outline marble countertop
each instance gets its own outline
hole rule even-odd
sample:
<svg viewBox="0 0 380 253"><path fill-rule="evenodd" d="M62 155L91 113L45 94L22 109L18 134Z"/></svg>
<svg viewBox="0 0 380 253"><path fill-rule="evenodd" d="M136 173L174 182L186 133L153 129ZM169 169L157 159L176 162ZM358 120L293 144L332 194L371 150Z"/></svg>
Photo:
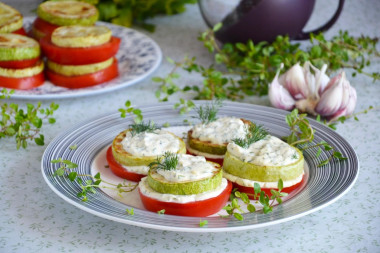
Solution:
<svg viewBox="0 0 380 253"><path fill-rule="evenodd" d="M357 182L349 192L336 202L316 212L291 221L258 229L236 232L214 233L187 233L156 230L127 225L104 219L85 212L67 203L52 192L45 182L41 173L40 162L46 145L42 147L32 144L25 150L17 150L13 139L0 139L0 165L1 169L0 186L0 252L195 252L380 252L380 150L380 114L378 110L359 116L359 121L349 121L339 126L337 132L345 138L355 149L360 161L360 172ZM47 144L59 133L79 122L109 112L116 112L129 99L136 106L158 102L154 95L157 85L148 78L137 84L108 94L69 99L55 100L60 106L56 116L57 121L54 126L45 125L42 130ZM161 48L164 55L180 61L185 55L196 56L200 64L208 64L212 63L212 57L196 39L198 34L207 29L196 5L188 7L188 11L180 15L152 19L151 22L157 25L156 33L143 32L155 40ZM338 21L326 35L332 36L342 29L347 30L354 35L380 36L380 30L378 14L380 10L380 1L348 0ZM371 106L379 106L380 85L363 76L350 79L352 84L358 91L358 103L356 111L361 111ZM332 1L320 0L317 5L307 28L317 27L334 12L336 5L330 6ZM25 16L32 15L31 10L35 9L39 1L18 0L4 1L20 10ZM153 76L165 76L173 67L164 60ZM270 105L267 97L251 97L247 101L254 104ZM182 72L184 83L193 84L202 79ZM370 70L379 70L379 61L372 63ZM12 100L21 104L37 102L24 100ZM44 107L53 101L43 101ZM172 101L179 98L175 96Z"/></svg>

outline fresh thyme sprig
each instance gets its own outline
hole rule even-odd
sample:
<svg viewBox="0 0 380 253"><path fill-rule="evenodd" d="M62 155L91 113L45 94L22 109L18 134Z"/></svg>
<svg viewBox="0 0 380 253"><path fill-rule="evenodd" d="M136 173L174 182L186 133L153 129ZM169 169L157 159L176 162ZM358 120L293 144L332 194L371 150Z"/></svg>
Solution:
<svg viewBox="0 0 380 253"><path fill-rule="evenodd" d="M1 113L0 128L0 139L7 137L15 137L16 145L17 149L22 148L26 149L28 145L28 141L34 141L37 145L44 146L44 135L40 133L44 122L51 124L54 124L56 121L52 114L59 108L59 104L52 103L46 108L41 108L42 104L39 102L35 105L28 103L26 105L26 110L20 108L18 104L13 103L7 104L9 103L0 102ZM14 92L13 90L9 91L3 88L0 92L0 100L10 98Z"/></svg>
<svg viewBox="0 0 380 253"><path fill-rule="evenodd" d="M142 122L136 123L129 125L129 128L132 130L130 131L132 135L133 136L140 133L145 132L152 132L158 129L159 129L154 123L150 121L148 123L144 123L142 120Z"/></svg>
<svg viewBox="0 0 380 253"><path fill-rule="evenodd" d="M284 64L283 71L287 71L293 64L309 61L319 69L325 63L329 63L329 71L336 71L342 68L353 70L353 75L362 74L369 76L375 81L380 79L379 72L368 73L364 70L371 62L372 58L380 56L377 50L378 39L363 36L358 38L350 36L347 31L340 31L338 35L327 41L322 33L311 36L310 43L306 50L301 49L300 44L291 42L288 36L278 36L273 43L262 42L255 44L251 41L244 43L226 43L222 46L216 41L215 32L221 28L219 24L200 35L199 39L214 56L215 63L207 67L197 63L195 57L186 57L181 61L170 60L175 66L167 77L156 77L152 79L160 83L160 87L156 94L158 98L164 97L165 101L170 96L178 91L195 93L194 99L204 99L227 98L232 100L241 99L246 96L259 95L267 95L269 86L281 64ZM196 84L191 86L182 87L176 84L174 78L180 84L181 80L179 74L180 69L192 73L196 73L202 77L202 85Z"/></svg>
<svg viewBox="0 0 380 253"><path fill-rule="evenodd" d="M208 124L212 122L217 120L217 114L222 105L222 100L214 100L210 103L208 103L203 106L195 107L195 109L198 115L198 117L202 123L203 124Z"/></svg>
<svg viewBox="0 0 380 253"><path fill-rule="evenodd" d="M310 145L314 139L314 135L315 131L310 124L307 118L307 114L299 114L297 109L294 109L291 113L286 116L286 121L289 126L291 131L290 135L284 138L289 145L296 146L302 151L308 149L314 148L318 148L316 156L319 157L322 151L321 147L323 147L325 151L329 151L330 153L329 157L319 163L319 167L323 166L327 164L334 158L341 160L346 160L347 158L345 157L331 145L324 141L314 145Z"/></svg>
<svg viewBox="0 0 380 253"><path fill-rule="evenodd" d="M277 185L278 190L271 189L271 197L263 191L258 183L254 183L254 194L251 194L240 192L235 188L230 196L230 204L229 204L223 208L228 214L228 216L221 216L226 217L233 215L236 219L240 220L244 220L243 213L244 213L237 199L241 199L246 206L248 211L252 213L256 212L256 208L251 202L250 198L257 200L263 207L262 211L265 214L269 213L273 211L273 206L277 203L278 204L282 204L282 198L289 194L282 192L283 188L283 182L280 178Z"/></svg>
<svg viewBox="0 0 380 253"><path fill-rule="evenodd" d="M244 138L240 138L232 140L235 144L239 145L240 147L247 148L252 144L256 142L265 138L268 134L267 130L262 126L260 125L250 125L247 129L246 137L243 139Z"/></svg>
<svg viewBox="0 0 380 253"><path fill-rule="evenodd" d="M141 110L137 108L132 107L131 105L131 101L129 100L128 99L125 103L125 107L127 108L120 108L117 110L121 113L120 117L124 118L128 115L127 114L134 116L134 121L135 123L139 123L143 120L143 116Z"/></svg>
<svg viewBox="0 0 380 253"><path fill-rule="evenodd" d="M110 183L102 179L100 173L98 173L94 176L87 174L78 174L75 170L78 166L78 165L69 160L65 160L61 158L56 159L50 162L54 164L59 164L59 168L54 172L54 176L64 176L68 177L71 182L76 181L81 187L82 191L77 193L77 196L82 199L83 202L88 201L87 193L96 193L95 188L105 188L109 189L116 190L119 194L132 191L139 185L137 184L129 183L125 182L117 184ZM81 178L90 178L85 180ZM103 183L103 185L99 184Z"/></svg>
<svg viewBox="0 0 380 253"><path fill-rule="evenodd" d="M177 166L179 159L178 154L169 152L165 152L163 156L159 157L157 157L156 161L153 162L148 165L151 169L153 168L157 169L168 170L175 170Z"/></svg>

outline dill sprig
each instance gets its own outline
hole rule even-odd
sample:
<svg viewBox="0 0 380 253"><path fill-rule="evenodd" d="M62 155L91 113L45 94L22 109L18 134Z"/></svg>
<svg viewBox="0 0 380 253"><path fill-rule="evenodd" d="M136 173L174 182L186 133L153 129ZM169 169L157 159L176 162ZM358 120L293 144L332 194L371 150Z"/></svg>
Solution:
<svg viewBox="0 0 380 253"><path fill-rule="evenodd" d="M241 147L246 148L248 148L251 144L256 142L265 138L268 134L267 130L262 126L260 125L250 125L248 129L247 130L246 136L243 140L243 138L238 138L233 140L233 142Z"/></svg>
<svg viewBox="0 0 380 253"><path fill-rule="evenodd" d="M159 129L154 123L150 121L148 123L144 123L142 120L142 122L136 123L129 125L129 128L132 130L130 131L132 135L133 136L140 133L145 132L152 132L155 130Z"/></svg>
<svg viewBox="0 0 380 253"><path fill-rule="evenodd" d="M153 162L148 165L151 169L153 168L157 169L170 170L175 170L177 166L179 159L177 153L165 152L163 156L159 157L157 157L156 161Z"/></svg>
<svg viewBox="0 0 380 253"><path fill-rule="evenodd" d="M217 99L219 100L214 100L212 103L204 105L204 106L195 107L196 112L198 113L198 117L201 121L203 124L207 124L217 120L217 114L219 110L222 105L222 100L221 100Z"/></svg>

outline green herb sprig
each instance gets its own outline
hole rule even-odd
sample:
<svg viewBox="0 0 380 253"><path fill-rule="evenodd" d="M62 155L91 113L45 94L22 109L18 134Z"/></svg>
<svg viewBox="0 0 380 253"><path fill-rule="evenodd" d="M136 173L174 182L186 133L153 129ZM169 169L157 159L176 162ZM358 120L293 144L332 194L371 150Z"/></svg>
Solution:
<svg viewBox="0 0 380 253"><path fill-rule="evenodd" d="M202 123L203 124L208 124L212 122L217 120L217 116L218 112L222 105L222 100L214 100L210 103L208 103L202 106L196 107L195 106L196 113L197 111L198 117L197 117Z"/></svg>
<svg viewBox="0 0 380 253"><path fill-rule="evenodd" d="M1 110L0 131L0 139L7 137L15 137L16 145L17 149L23 148L26 149L28 145L28 141L34 141L37 145L44 146L44 135L40 133L44 122L51 124L55 124L56 120L53 116L54 112L59 108L59 104L52 103L46 108L41 108L41 102L39 102L35 105L28 103L26 105L26 110L20 108L18 104L12 103L8 104L3 101L0 105ZM0 91L0 100L10 98L14 91L9 91L4 89Z"/></svg>
<svg viewBox="0 0 380 253"><path fill-rule="evenodd" d="M207 225L208 224L208 220L203 220L201 219L199 223L199 227L203 227Z"/></svg>
<svg viewBox="0 0 380 253"><path fill-rule="evenodd" d="M139 123L142 122L143 118L143 116L141 110L137 108L133 107L132 108L132 104L130 100L127 100L125 103L125 108L120 108L117 110L121 113L120 116L121 118L125 118L128 115L130 115L134 117L134 119L133 117L135 123Z"/></svg>
<svg viewBox="0 0 380 253"><path fill-rule="evenodd" d="M250 125L247 130L246 137L244 138L240 138L232 140L235 144L239 145L240 147L247 148L252 144L256 142L265 138L268 134L267 130L262 126L260 125Z"/></svg>
<svg viewBox="0 0 380 253"><path fill-rule="evenodd" d="M299 114L298 110L294 109L291 113L286 116L286 121L290 128L290 135L284 138L287 143L292 146L297 146L302 151L313 148L318 148L316 156L318 158L322 151L321 147L326 151L331 152L328 158L320 162L318 166L320 167L325 165L329 163L333 158L340 160L345 160L348 158L343 157L342 153L338 151L332 146L326 142L322 140L319 144L310 145L314 139L314 135L315 131L310 124L307 118L307 114Z"/></svg>
<svg viewBox="0 0 380 253"><path fill-rule="evenodd" d="M346 31L340 31L338 35L329 40L321 33L317 35L312 35L307 48L303 50L299 44L290 41L288 36L278 36L273 43L262 42L255 44L251 41L244 43L226 43L222 46L216 41L215 32L222 26L218 24L212 29L208 30L200 35L199 39L214 57L215 63L207 67L196 63L196 57L185 57L182 61L176 62L171 60L175 66L169 74L180 82L179 74L177 70L181 69L185 71L198 73L203 79L202 85L187 86L182 88L174 83L174 78L157 77L152 80L160 82L160 89L155 95L159 98L164 97L166 101L169 96L179 91L186 92L195 92L194 99L204 99L209 100L217 98L227 98L232 100L241 99L247 96L268 94L268 88L281 64L284 64L283 72L287 70L295 64L309 61L315 66L319 68L325 63L329 63L329 71L333 72L343 68L353 70L353 75L362 74L370 77L375 81L380 79L379 72L368 73L364 69L371 64L371 58L380 56L376 47L379 39L362 36L358 38L353 37ZM220 69L214 67L220 65Z"/></svg>
<svg viewBox="0 0 380 253"><path fill-rule="evenodd" d="M224 217L228 217L232 215L237 219L242 221L244 218L242 214L244 213L237 199L241 199L246 206L248 211L252 213L256 212L256 208L251 202L250 197L259 201L259 203L263 206L262 211L265 214L269 213L273 211L273 206L277 203L278 204L282 204L282 198L289 194L282 192L283 188L283 183L282 179L279 179L277 187L278 189L277 191L273 189L271 191L271 195L270 197L263 191L258 183L254 183L254 194L250 194L237 191L237 189L234 189L230 196L230 204L226 205L223 209L228 213L228 216L221 216Z"/></svg>
<svg viewBox="0 0 380 253"><path fill-rule="evenodd" d="M150 168L166 170L175 170L177 166L179 159L178 154L169 152L165 152L163 156L159 157L156 158L156 161L153 162L148 165Z"/></svg>
<svg viewBox="0 0 380 253"><path fill-rule="evenodd" d="M59 168L54 172L54 176L64 176L68 177L70 181L74 182L75 181L81 186L82 191L77 193L77 196L85 202L89 200L87 194L92 193L96 193L95 188L104 188L116 190L120 196L121 193L130 192L134 190L138 185L138 184L129 183L125 182L117 184L110 183L102 179L100 173L98 173L94 176L87 174L78 174L75 170L78 166L78 165L69 160L65 160L61 158L50 161L54 164L59 164ZM87 179L81 179L85 177ZM99 184L103 183L103 185Z"/></svg>
<svg viewBox="0 0 380 253"><path fill-rule="evenodd" d="M146 22L146 19L154 17L158 15L171 15L184 12L186 4L193 4L197 2L196 0L146 0L142 1L128 0L100 0L98 4L96 5L99 11L99 19L103 21L111 22L115 24L129 27L133 24L140 26L149 31L154 32L155 26ZM99 1L91 0L89 1L97 3Z"/></svg>
<svg viewBox="0 0 380 253"><path fill-rule="evenodd" d="M147 123L142 122L136 123L129 125L129 128L132 130L130 131L132 135L133 136L143 132L153 132L158 129L160 129L152 122L150 121Z"/></svg>

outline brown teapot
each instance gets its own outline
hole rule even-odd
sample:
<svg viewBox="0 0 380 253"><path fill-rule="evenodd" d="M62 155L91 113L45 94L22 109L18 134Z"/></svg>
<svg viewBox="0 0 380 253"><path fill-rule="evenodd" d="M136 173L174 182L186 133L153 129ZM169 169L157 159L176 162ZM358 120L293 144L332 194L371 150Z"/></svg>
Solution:
<svg viewBox="0 0 380 253"><path fill-rule="evenodd" d="M305 33L303 29L310 17L314 8L315 0L199 0L199 6L203 17L208 26L212 27L217 23L222 22L223 26L215 35L222 42L245 42L250 39L254 42L266 41L270 42L274 40L277 35L287 35L294 40L301 40L308 39L311 33L317 33L329 29L337 20L342 10L344 4L344 0L339 0L339 5L334 15L327 23L316 29Z"/></svg>

